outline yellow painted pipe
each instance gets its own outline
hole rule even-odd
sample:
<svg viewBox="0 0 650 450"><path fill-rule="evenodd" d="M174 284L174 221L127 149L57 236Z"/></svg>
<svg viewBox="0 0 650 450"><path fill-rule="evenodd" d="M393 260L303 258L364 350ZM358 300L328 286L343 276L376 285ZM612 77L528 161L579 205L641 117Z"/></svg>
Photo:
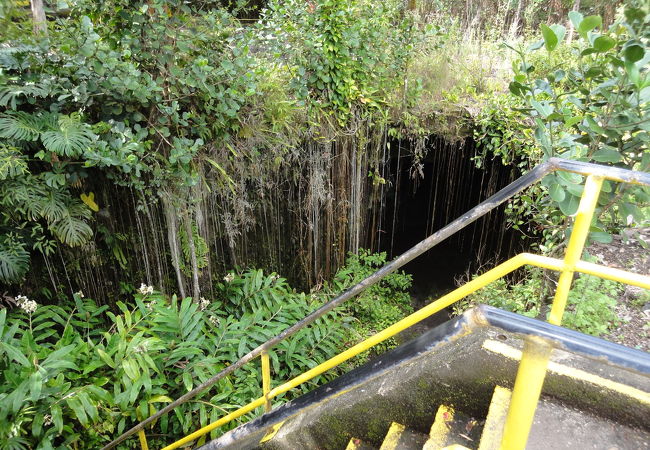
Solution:
<svg viewBox="0 0 650 450"><path fill-rule="evenodd" d="M268 395L270 391L271 380L270 375L270 366L269 353L265 351L261 353L262 378L263 392L265 399L265 412L271 411L271 406L270 399Z"/></svg>
<svg viewBox="0 0 650 450"><path fill-rule="evenodd" d="M547 366L552 350L552 346L542 338L537 336L530 336L525 339L524 348L516 379L504 428L500 449L505 450L521 450L525 449L530 428L532 424L537 404L544 382Z"/></svg>
<svg viewBox="0 0 650 450"><path fill-rule="evenodd" d="M213 423L170 445L162 450L172 450L205 434L245 414L262 405L266 405L267 401L313 378L359 354L452 304L490 283L527 264L552 270L562 271L565 267L565 261L528 253L522 253L503 263L391 326L325 362L300 375L268 392L264 389L264 396ZM650 288L650 277L644 276L580 261L575 266L575 270L613 280L624 282L638 286ZM265 359L262 355L263 386L264 387ZM270 363L269 365L269 388L270 386Z"/></svg>
<svg viewBox="0 0 650 450"><path fill-rule="evenodd" d="M545 377L547 364L550 357L551 347L542 339L529 339L526 342L522 359L517 374L504 430L501 448L507 450L525 450L526 444ZM577 262L580 260L589 231L603 181L602 177L590 175L587 179L579 205L564 260L562 271L557 286L549 318L550 323L559 325L565 309Z"/></svg>
<svg viewBox="0 0 650 450"><path fill-rule="evenodd" d="M163 448L163 450L170 450L178 448L188 443L193 441L215 429L230 422L231 421L265 404L265 397L260 397L254 401L214 422L175 442Z"/></svg>
<svg viewBox="0 0 650 450"><path fill-rule="evenodd" d="M565 266L559 278L548 322L560 326L561 321L566 305L574 274L575 266L580 259L588 236L591 223L604 178L598 176L590 175L586 181L582 197L579 205L570 239L567 248L564 260Z"/></svg>
<svg viewBox="0 0 650 450"><path fill-rule="evenodd" d="M148 450L148 444L144 430L140 430L139 429L138 434L140 445L142 450Z"/></svg>

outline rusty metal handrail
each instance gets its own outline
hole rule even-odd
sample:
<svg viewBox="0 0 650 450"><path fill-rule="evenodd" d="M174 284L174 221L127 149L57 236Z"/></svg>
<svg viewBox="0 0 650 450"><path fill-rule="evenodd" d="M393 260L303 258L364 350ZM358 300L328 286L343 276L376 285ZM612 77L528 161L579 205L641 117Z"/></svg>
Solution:
<svg viewBox="0 0 650 450"><path fill-rule="evenodd" d="M384 266L368 277L311 313L301 320L251 351L234 363L222 370L211 378L169 404L159 411L136 425L102 448L102 450L107 450L114 447L159 418L207 389L223 378L274 347L279 343L382 279L452 235L491 211L504 202L550 173L560 170L585 175L590 175L611 180L639 185L650 186L650 174L630 170L556 158L552 158L536 167L463 215L436 232Z"/></svg>

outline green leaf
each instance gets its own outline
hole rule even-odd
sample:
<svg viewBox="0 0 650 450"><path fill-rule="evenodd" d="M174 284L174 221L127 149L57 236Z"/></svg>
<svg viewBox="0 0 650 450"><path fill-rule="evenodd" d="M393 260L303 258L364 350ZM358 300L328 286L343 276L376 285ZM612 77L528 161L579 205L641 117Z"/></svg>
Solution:
<svg viewBox="0 0 650 450"><path fill-rule="evenodd" d="M616 44L616 40L608 36L603 35L595 39L593 47L597 52L603 53L613 48Z"/></svg>
<svg viewBox="0 0 650 450"><path fill-rule="evenodd" d="M534 51L539 49L540 48L545 44L544 40L539 40L530 45L527 49L528 52Z"/></svg>
<svg viewBox="0 0 650 450"><path fill-rule="evenodd" d="M571 11L567 14L570 19L572 23L575 28L579 28L578 27L584 16L580 12L576 11Z"/></svg>
<svg viewBox="0 0 650 450"><path fill-rule="evenodd" d="M531 104L534 108L542 117L546 118L551 114L553 113L554 109L552 105L548 102L547 101L539 102L535 100L531 100Z"/></svg>
<svg viewBox="0 0 650 450"><path fill-rule="evenodd" d="M22 365L26 367L30 367L33 365L29 361L26 356L25 356L16 348L4 342L0 342L0 349L5 351L10 358Z"/></svg>
<svg viewBox="0 0 650 450"><path fill-rule="evenodd" d="M102 360L103 361L110 367L114 369L115 368L115 364L111 357L103 350L99 348L96 348L97 353Z"/></svg>
<svg viewBox="0 0 650 450"><path fill-rule="evenodd" d="M182 378L184 385L187 390L187 391L191 391L193 387L193 382L191 374L188 372L186 370L183 374Z"/></svg>
<svg viewBox="0 0 650 450"><path fill-rule="evenodd" d="M603 128L591 117L587 116L586 118L585 116L585 120L591 130L601 135L606 135L604 128Z"/></svg>
<svg viewBox="0 0 650 450"><path fill-rule="evenodd" d="M11 111L0 116L0 137L19 140L34 141L38 139L43 127L43 121L37 116L20 111Z"/></svg>
<svg viewBox="0 0 650 450"><path fill-rule="evenodd" d="M559 40L556 34L551 28L544 24L542 24L541 29L544 40L545 47L547 51L551 52L557 47Z"/></svg>
<svg viewBox="0 0 650 450"><path fill-rule="evenodd" d="M611 234L603 231L595 231L589 233L589 238L590 240L602 243L608 244L612 242L613 238Z"/></svg>
<svg viewBox="0 0 650 450"><path fill-rule="evenodd" d="M640 45L636 43L631 44L627 43L623 51L624 58L627 62L634 63L640 60L644 57L645 52L644 48Z"/></svg>
<svg viewBox="0 0 650 450"><path fill-rule="evenodd" d="M61 406L58 404L53 404L50 409L53 423L59 432L60 433L63 429L63 416Z"/></svg>
<svg viewBox="0 0 650 450"><path fill-rule="evenodd" d="M562 25L558 24L554 24L549 27L552 29L556 36L559 44L563 41L566 33L566 28Z"/></svg>
<svg viewBox="0 0 650 450"><path fill-rule="evenodd" d="M16 413L20 410L23 405L29 385L27 378L12 392L13 399L12 404L12 413Z"/></svg>
<svg viewBox="0 0 650 450"><path fill-rule="evenodd" d="M0 144L0 181L19 176L28 173L27 163L25 158L22 153L17 147L7 146Z"/></svg>
<svg viewBox="0 0 650 450"><path fill-rule="evenodd" d="M88 417L84 408L77 396L71 396L66 399L67 404L73 411L75 415L81 424L82 426L86 427L88 424Z"/></svg>
<svg viewBox="0 0 650 450"><path fill-rule="evenodd" d="M595 152L592 156L593 161L601 162L616 163L622 160L622 155L616 150L612 148L601 148Z"/></svg>
<svg viewBox="0 0 650 450"><path fill-rule="evenodd" d="M46 149L59 155L72 157L79 156L92 145L96 137L92 131L90 125L81 122L80 114L74 113L68 116L62 115L58 117L58 127L52 130L43 132L41 138Z"/></svg>
<svg viewBox="0 0 650 450"><path fill-rule="evenodd" d="M35 402L40 400L41 393L43 385L43 379L41 374L38 370L30 376L29 380L30 388L29 386L31 400Z"/></svg>
<svg viewBox="0 0 650 450"><path fill-rule="evenodd" d="M576 116L568 118L565 121L565 126L567 127L571 127L578 123L582 121L583 117L579 116Z"/></svg>
<svg viewBox="0 0 650 450"><path fill-rule="evenodd" d="M159 403L157 402L166 403L170 403L174 401L169 397L164 395L156 395L148 400L148 403Z"/></svg>
<svg viewBox="0 0 650 450"><path fill-rule="evenodd" d="M577 212L580 198L572 195L567 195L563 201L559 203L559 207L563 214L567 216L572 216Z"/></svg>
<svg viewBox="0 0 650 450"><path fill-rule="evenodd" d="M565 198L565 192L561 185L559 183L555 183L550 186L549 190L549 194L554 201L558 202L562 202Z"/></svg>
<svg viewBox="0 0 650 450"><path fill-rule="evenodd" d="M71 246L79 246L85 244L93 236L92 228L83 220L73 216L68 213L60 219L53 223L50 227L54 234L63 242Z"/></svg>
<svg viewBox="0 0 650 450"><path fill-rule="evenodd" d="M597 15L591 15L593 16L588 16L583 19L578 26L577 30L582 37L586 39L587 37L587 32L588 32L602 25L602 18Z"/></svg>
<svg viewBox="0 0 650 450"><path fill-rule="evenodd" d="M56 367L56 364L63 362L72 364L74 367L74 364L70 361L65 361L65 357L73 350L75 349L75 344L70 344L59 349L49 354L47 358L41 363L41 366L46 369Z"/></svg>
<svg viewBox="0 0 650 450"><path fill-rule="evenodd" d="M89 416L91 420L96 421L98 418L98 412L97 408L90 399L86 392L81 392L77 395L87 415Z"/></svg>

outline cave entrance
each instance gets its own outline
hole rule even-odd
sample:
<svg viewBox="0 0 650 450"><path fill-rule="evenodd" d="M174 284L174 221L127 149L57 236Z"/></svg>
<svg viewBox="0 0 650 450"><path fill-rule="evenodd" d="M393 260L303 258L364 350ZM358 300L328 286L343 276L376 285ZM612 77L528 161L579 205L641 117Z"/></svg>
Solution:
<svg viewBox="0 0 650 450"><path fill-rule="evenodd" d="M477 155L476 144L470 139L456 145L435 137L427 142L426 156L417 161L413 155L410 142L400 141L391 142L391 147L398 148L389 164L389 179L393 187L387 197L382 229L381 250L386 251L391 259L399 255L463 214L520 176L515 166L504 166L499 158L484 161L482 169L477 168L473 158ZM502 207L498 208L441 243L402 268L414 277L411 292L414 308L420 308L455 288L459 280L464 279L484 266L492 266L512 256L524 247L519 233L507 227ZM448 320L448 314L440 314L429 320L428 327Z"/></svg>

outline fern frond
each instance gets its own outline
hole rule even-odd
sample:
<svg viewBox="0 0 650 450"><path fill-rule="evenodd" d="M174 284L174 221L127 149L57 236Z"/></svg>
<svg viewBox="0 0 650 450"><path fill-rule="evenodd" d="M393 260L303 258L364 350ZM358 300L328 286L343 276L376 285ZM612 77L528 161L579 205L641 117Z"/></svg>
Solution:
<svg viewBox="0 0 650 450"><path fill-rule="evenodd" d="M0 180L4 180L24 174L28 172L27 163L21 152L17 148L0 144Z"/></svg>
<svg viewBox="0 0 650 450"><path fill-rule="evenodd" d="M72 246L79 246L85 244L92 236L92 229L85 221L69 214L66 214L59 220L51 224L50 228L57 238L66 244Z"/></svg>
<svg viewBox="0 0 650 450"><path fill-rule="evenodd" d="M6 85L0 88L0 106L6 107L11 102L11 109L15 109L17 105L17 98L21 96L30 97L46 97L51 94L50 86L46 83L27 83L24 85Z"/></svg>
<svg viewBox="0 0 650 450"><path fill-rule="evenodd" d="M43 52L40 47L32 45L17 44L13 44L9 46L0 46L0 66L4 68L14 70L26 70L29 66L24 64L25 55L33 55Z"/></svg>
<svg viewBox="0 0 650 450"><path fill-rule="evenodd" d="M58 127L53 130L43 132L41 138L46 149L59 155L73 157L81 155L93 142L96 137L88 124L81 122L80 117L78 113L74 113L68 116L64 115L59 116L58 121Z"/></svg>
<svg viewBox="0 0 650 450"><path fill-rule="evenodd" d="M25 244L12 234L0 236L0 282L6 283L10 283L18 281L24 276L28 269L29 265L29 254L25 249Z"/></svg>
<svg viewBox="0 0 650 450"><path fill-rule="evenodd" d="M37 140L42 130L43 120L37 116L21 111L10 111L0 116L0 137L19 140L33 141Z"/></svg>

